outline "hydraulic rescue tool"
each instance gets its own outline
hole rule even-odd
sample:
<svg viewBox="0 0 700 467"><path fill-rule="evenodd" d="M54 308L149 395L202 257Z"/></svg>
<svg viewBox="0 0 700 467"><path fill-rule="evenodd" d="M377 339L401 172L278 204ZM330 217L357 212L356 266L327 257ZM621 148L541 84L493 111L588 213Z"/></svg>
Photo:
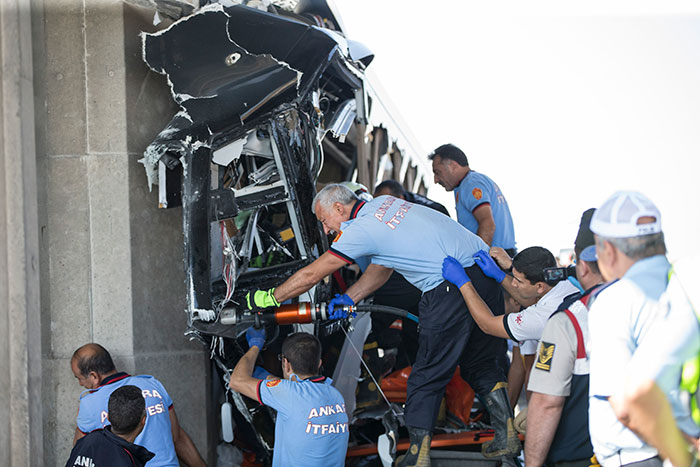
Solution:
<svg viewBox="0 0 700 467"><path fill-rule="evenodd" d="M260 312L254 312L249 310L232 307L225 308L221 311L219 320L221 324L230 325L253 324L256 328L266 324L274 323L279 325L311 323L328 319L327 307L326 303L315 304L307 302L302 302L295 304L288 304ZM351 306L342 306L343 311L349 314L355 312L386 313L410 319L418 323L418 317L401 309L392 307L376 305L359 305Z"/></svg>

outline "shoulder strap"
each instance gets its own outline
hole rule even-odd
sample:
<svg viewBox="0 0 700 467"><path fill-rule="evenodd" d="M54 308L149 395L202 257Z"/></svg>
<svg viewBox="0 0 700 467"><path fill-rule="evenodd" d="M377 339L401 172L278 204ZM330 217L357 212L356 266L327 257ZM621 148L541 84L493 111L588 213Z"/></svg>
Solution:
<svg viewBox="0 0 700 467"><path fill-rule="evenodd" d="M576 333L577 339L577 359L586 358L586 353L583 335L581 328L577 319L573 313L568 309L564 310L564 311L571 321L574 327Z"/></svg>

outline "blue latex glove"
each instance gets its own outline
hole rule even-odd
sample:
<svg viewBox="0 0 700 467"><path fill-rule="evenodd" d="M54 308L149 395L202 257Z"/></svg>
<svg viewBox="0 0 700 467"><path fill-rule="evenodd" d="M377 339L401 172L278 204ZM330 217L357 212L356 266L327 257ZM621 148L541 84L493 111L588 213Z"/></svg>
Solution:
<svg viewBox="0 0 700 467"><path fill-rule="evenodd" d="M443 278L455 285L459 288L471 280L465 271L464 268L455 258L449 256L444 259L442 267L442 274Z"/></svg>
<svg viewBox="0 0 700 467"><path fill-rule="evenodd" d="M262 367L256 365L252 374L253 378L260 379L268 379L266 378L272 374Z"/></svg>
<svg viewBox="0 0 700 467"><path fill-rule="evenodd" d="M351 306L355 305L354 301L346 294L336 294L334 298L330 302L328 306L328 315L329 319L340 319L347 318L348 316L347 312L342 309L342 307L347 305ZM356 312L352 312L352 317L356 316ZM336 305L339 308L335 309Z"/></svg>
<svg viewBox="0 0 700 467"><path fill-rule="evenodd" d="M266 334L264 328L256 329L252 326L246 331L246 337L249 347L257 346L261 350L265 344Z"/></svg>
<svg viewBox="0 0 700 467"><path fill-rule="evenodd" d="M476 263L487 277L489 277L495 280L500 283L505 279L506 275L491 257L485 250L481 250L473 256Z"/></svg>

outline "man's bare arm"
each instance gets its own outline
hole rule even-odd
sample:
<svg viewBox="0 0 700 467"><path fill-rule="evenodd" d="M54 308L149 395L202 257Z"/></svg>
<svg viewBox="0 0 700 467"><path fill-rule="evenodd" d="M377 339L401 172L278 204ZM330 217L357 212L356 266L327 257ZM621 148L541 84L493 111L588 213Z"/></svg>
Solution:
<svg viewBox="0 0 700 467"><path fill-rule="evenodd" d="M609 401L618 419L625 425L650 444L658 449L662 457L669 459L674 466L689 466L693 461L692 456L689 451L689 444L675 422L669 402L660 387L652 380L647 380L638 384L632 390L628 390L624 398L610 397Z"/></svg>
<svg viewBox="0 0 700 467"><path fill-rule="evenodd" d="M85 436L85 434L80 430L76 427L74 435L73 445L74 447L78 440Z"/></svg>
<svg viewBox="0 0 700 467"><path fill-rule="evenodd" d="M276 300L280 303L288 299L296 297L310 289L325 277L348 263L326 251L316 260L307 266L299 270L283 283L276 288L274 294Z"/></svg>
<svg viewBox="0 0 700 467"><path fill-rule="evenodd" d="M191 467L206 467L206 462L204 461L190 437L180 425L174 408L171 408L169 412L174 446L178 457L187 465Z"/></svg>
<svg viewBox="0 0 700 467"><path fill-rule="evenodd" d="M525 371L523 361L520 353L519 346L513 346L512 361L508 373L508 390L511 407L514 409L517 404L524 383L525 375Z"/></svg>
<svg viewBox="0 0 700 467"><path fill-rule="evenodd" d="M494 336L504 338L509 338L503 323L503 316L494 316L492 312L476 291L470 280L459 289L473 318L481 330L485 333Z"/></svg>
<svg viewBox="0 0 700 467"><path fill-rule="evenodd" d="M354 283L345 293L356 303L369 295L381 287L388 280L392 273L393 269L374 264L370 264L362 275L359 280Z"/></svg>
<svg viewBox="0 0 700 467"><path fill-rule="evenodd" d="M561 396L554 396L535 392L533 392L529 400L527 418L527 434L525 440L525 463L526 467L539 467L543 465L550 448L562 413L565 397Z"/></svg>
<svg viewBox="0 0 700 467"><path fill-rule="evenodd" d="M483 239L485 243L491 246L496 228L495 222L493 216L491 207L487 202L478 206L471 212L478 223L478 228L476 234Z"/></svg>
<svg viewBox="0 0 700 467"><path fill-rule="evenodd" d="M258 385L261 380L252 376L257 358L260 350L257 345L253 345L241 358L234 368L229 381L229 388L252 399L257 400L257 391Z"/></svg>

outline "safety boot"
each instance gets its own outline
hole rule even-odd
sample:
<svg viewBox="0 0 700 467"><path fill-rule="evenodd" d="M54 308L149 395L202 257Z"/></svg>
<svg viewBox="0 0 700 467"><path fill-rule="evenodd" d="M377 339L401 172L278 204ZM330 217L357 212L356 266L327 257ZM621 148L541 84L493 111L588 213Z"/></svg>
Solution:
<svg viewBox="0 0 700 467"><path fill-rule="evenodd" d="M487 394L483 398L490 417L491 424L494 430L494 436L493 440L486 442L482 445L482 455L487 458L506 456L517 456L521 449L521 444L514 427L513 418L513 412L509 402L507 388L507 383L501 382L496 384L492 390Z"/></svg>
<svg viewBox="0 0 700 467"><path fill-rule="evenodd" d="M428 430L412 427L408 427L410 441L410 445L406 454L398 457L394 467L430 467L430 446L432 438L432 432Z"/></svg>

